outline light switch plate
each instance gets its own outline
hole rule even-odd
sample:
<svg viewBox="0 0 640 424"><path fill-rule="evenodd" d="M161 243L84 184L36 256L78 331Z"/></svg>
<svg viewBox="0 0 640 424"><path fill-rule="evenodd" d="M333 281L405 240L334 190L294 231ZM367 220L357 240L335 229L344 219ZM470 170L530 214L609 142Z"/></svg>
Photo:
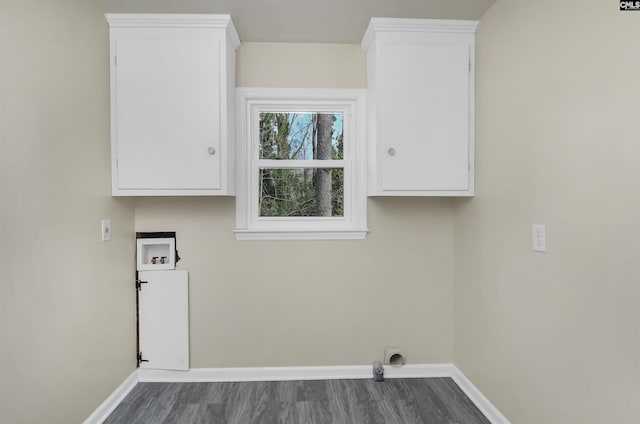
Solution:
<svg viewBox="0 0 640 424"><path fill-rule="evenodd" d="M111 227L111 220L109 219L103 219L101 222L102 235L101 236L102 241L107 241L111 239L112 228Z"/></svg>
<svg viewBox="0 0 640 424"><path fill-rule="evenodd" d="M533 224L532 227L533 251L540 252L546 252L546 226L543 224Z"/></svg>

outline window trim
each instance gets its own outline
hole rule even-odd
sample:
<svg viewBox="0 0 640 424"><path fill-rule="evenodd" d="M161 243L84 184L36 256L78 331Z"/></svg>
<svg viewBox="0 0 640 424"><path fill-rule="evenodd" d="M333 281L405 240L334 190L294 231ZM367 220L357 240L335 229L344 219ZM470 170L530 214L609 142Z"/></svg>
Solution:
<svg viewBox="0 0 640 424"><path fill-rule="evenodd" d="M238 120L236 146L236 240L316 240L339 239L364 239L368 231L367 225L366 110L366 91L358 89L287 89L238 87L237 92L237 114ZM262 111L290 111L337 112L344 113L346 141L342 160L329 162L340 162L345 174L344 198L345 208L344 217L258 217L257 177L260 161L258 151L256 120ZM284 162L282 168L288 168Z"/></svg>

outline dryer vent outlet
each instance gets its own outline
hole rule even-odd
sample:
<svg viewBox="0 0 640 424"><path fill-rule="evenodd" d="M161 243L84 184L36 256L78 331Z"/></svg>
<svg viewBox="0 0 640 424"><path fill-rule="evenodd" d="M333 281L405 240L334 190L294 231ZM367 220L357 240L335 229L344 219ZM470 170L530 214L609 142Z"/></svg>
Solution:
<svg viewBox="0 0 640 424"><path fill-rule="evenodd" d="M399 367L406 364L406 353L404 350L397 347L386 347L384 353L384 364L389 365L396 367Z"/></svg>

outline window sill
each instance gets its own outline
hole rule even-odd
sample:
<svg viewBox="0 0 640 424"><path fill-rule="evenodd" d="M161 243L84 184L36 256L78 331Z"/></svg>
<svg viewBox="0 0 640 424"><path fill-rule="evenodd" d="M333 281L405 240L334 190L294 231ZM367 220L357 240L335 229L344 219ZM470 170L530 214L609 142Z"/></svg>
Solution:
<svg viewBox="0 0 640 424"><path fill-rule="evenodd" d="M235 230L236 240L364 240L369 230L367 229L359 230L294 230L290 231L276 230Z"/></svg>

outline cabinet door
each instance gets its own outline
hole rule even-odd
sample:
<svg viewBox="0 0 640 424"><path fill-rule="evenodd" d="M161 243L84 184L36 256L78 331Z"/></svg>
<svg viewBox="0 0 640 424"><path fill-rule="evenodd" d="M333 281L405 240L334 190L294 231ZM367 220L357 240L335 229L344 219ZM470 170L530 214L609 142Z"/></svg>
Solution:
<svg viewBox="0 0 640 424"><path fill-rule="evenodd" d="M211 36L198 36L199 32L194 32L192 39L187 31L156 30L155 37L123 38L116 40L115 51L115 122L117 162L117 188L121 190L144 190L219 189L221 184L220 141L220 41Z"/></svg>
<svg viewBox="0 0 640 424"><path fill-rule="evenodd" d="M377 150L379 179L378 185L382 191L463 191L469 189L470 145L469 123L470 115L470 48L468 44L415 43L383 44L380 50L378 117L378 137Z"/></svg>
<svg viewBox="0 0 640 424"><path fill-rule="evenodd" d="M162 271L139 271L138 276L139 280L147 282L142 284L138 296L139 347L143 357L147 362L141 362L140 367L150 369L189 370L189 338L188 315L188 271L164 270Z"/></svg>

